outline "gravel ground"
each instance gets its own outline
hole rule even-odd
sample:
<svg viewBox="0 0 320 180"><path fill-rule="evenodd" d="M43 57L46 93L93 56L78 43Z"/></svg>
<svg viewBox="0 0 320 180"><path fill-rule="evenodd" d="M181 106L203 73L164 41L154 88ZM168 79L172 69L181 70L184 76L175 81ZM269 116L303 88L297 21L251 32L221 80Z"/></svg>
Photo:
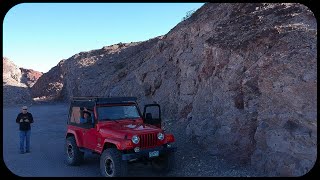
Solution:
<svg viewBox="0 0 320 180"><path fill-rule="evenodd" d="M226 161L220 157L211 155L199 148L188 139L185 134L186 124L179 122L165 122L164 125L166 131L174 134L176 141L175 145L176 145L178 149L176 153L176 159L177 165L175 171L169 173L168 176L179 176L202 177L259 177L264 176L260 173L254 171L250 165L242 166L236 165Z"/></svg>
<svg viewBox="0 0 320 180"><path fill-rule="evenodd" d="M64 144L65 140L64 137L66 129L66 119L68 115L68 104L51 104L37 104L30 107L29 110L35 118L35 122L32 126L31 143L31 153L25 154L19 154L18 146L19 142L18 133L18 126L15 122L15 118L20 111L20 106L16 106L4 107L3 112L3 156L5 164L9 171L19 176L28 176L37 177L41 176L50 177L97 177L101 176L99 170L99 155L86 154L84 163L79 166L67 166L65 160ZM164 126L167 132L174 133L176 141L175 146L178 148L176 154L176 160L177 166L173 171L167 174L153 172L151 166L138 163L130 164L129 169L128 176L150 177L153 176L170 176L197 177L201 176L222 177L238 177L261 176L247 166L239 167L231 164L216 156L211 156L200 150L185 137L185 124L177 122L171 123L165 121Z"/></svg>

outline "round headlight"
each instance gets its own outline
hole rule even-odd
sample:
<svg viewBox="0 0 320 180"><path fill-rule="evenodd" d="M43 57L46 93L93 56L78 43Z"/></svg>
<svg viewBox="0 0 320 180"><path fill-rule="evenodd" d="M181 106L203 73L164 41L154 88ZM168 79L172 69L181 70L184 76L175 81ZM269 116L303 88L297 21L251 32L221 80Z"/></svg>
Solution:
<svg viewBox="0 0 320 180"><path fill-rule="evenodd" d="M132 141L134 144L138 144L140 139L139 138L137 135L135 135L132 137Z"/></svg>
<svg viewBox="0 0 320 180"><path fill-rule="evenodd" d="M164 138L164 134L160 132L157 134L157 136L159 140L163 140Z"/></svg>

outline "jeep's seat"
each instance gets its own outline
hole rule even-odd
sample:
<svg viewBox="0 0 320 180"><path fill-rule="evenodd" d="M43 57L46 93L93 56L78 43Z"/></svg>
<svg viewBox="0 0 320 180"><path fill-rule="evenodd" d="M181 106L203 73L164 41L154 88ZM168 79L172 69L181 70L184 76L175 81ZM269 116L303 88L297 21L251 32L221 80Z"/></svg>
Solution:
<svg viewBox="0 0 320 180"><path fill-rule="evenodd" d="M148 120L152 120L152 114L150 113L146 113L146 119Z"/></svg>

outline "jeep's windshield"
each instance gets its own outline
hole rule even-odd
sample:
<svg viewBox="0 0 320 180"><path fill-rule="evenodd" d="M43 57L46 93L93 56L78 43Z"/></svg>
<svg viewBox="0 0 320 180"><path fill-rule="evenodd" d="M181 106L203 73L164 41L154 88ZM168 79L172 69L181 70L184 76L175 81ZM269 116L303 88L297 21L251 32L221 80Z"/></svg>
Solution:
<svg viewBox="0 0 320 180"><path fill-rule="evenodd" d="M99 121L106 121L124 119L129 119L127 118L133 119L140 118L140 116L137 109L135 105L124 105L120 106L110 106L98 107L97 109L98 113L98 117Z"/></svg>

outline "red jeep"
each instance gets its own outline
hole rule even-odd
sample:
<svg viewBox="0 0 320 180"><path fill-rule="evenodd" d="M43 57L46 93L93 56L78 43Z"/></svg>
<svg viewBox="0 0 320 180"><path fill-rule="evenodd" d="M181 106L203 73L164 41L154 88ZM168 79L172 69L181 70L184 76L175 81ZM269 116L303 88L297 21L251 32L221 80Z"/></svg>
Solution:
<svg viewBox="0 0 320 180"><path fill-rule="evenodd" d="M168 171L172 169L174 165L174 153L176 148L171 145L175 141L173 135L164 132L161 128L161 112L159 104L151 104L145 105L143 115L140 111L135 97L115 97L111 98L105 97L73 97L70 104L69 115L67 125L66 140L65 151L68 165L79 165L84 158L84 152L94 153L100 155L100 170L102 175L108 177L121 176L125 176L127 172L127 166L129 162L151 162L153 168L162 171ZM86 122L84 122L84 113L86 118Z"/></svg>

